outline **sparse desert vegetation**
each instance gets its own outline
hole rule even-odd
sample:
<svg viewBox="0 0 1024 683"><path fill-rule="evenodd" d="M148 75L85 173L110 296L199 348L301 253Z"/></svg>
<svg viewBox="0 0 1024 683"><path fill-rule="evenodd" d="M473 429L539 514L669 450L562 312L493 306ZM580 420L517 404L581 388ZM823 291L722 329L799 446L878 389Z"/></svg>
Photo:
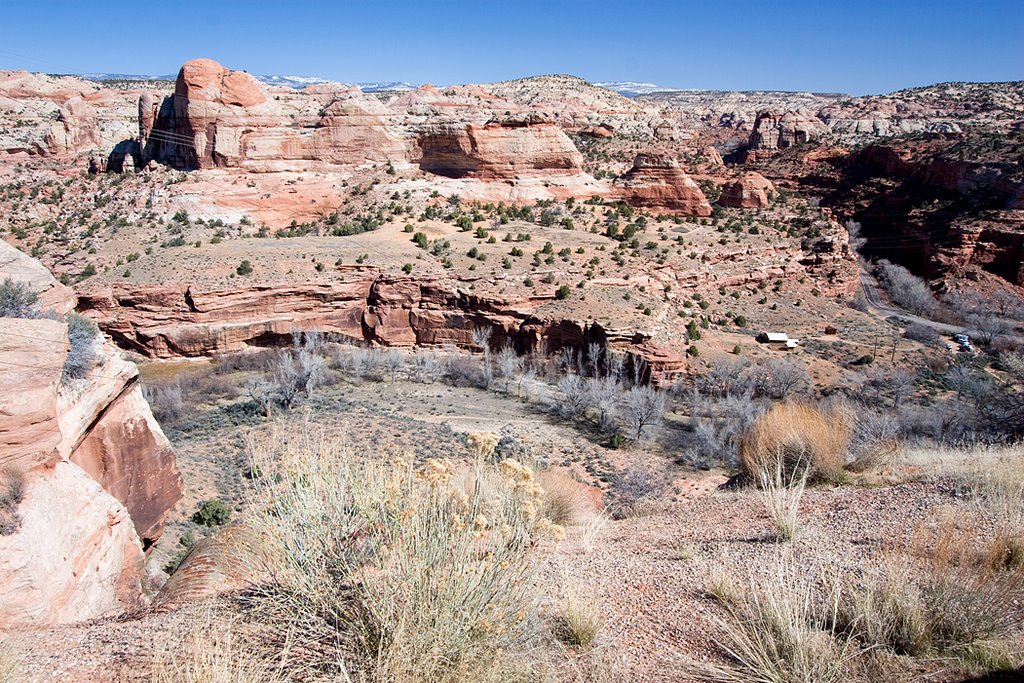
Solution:
<svg viewBox="0 0 1024 683"><path fill-rule="evenodd" d="M169 78L0 73L0 681L267 683L704 683L977 683L1024 677L1024 173L1024 83L947 83L874 95L804 92L669 90L635 82L599 86L566 74L437 87L266 76L200 57ZM460 27L487 7L440 26L444 2L421 12L390 12L372 48L405 49L394 28L417 16L415 31L438 43L417 52L413 67L475 43ZM550 26L572 26L574 42L613 27L618 41L650 36L637 54L652 55L676 43L628 30L635 17L656 16L668 31L678 9L608 15L588 6L561 23L562 4L546 7ZM823 73L869 61L827 49L814 56ZM263 8L224 20L220 7L205 8L202 26L246 26ZM522 46L499 20L485 32L506 58ZM762 25L831 16L819 11L759 14ZM766 60L761 47L741 63L769 65L784 84L787 60ZM534 52L566 44L526 30ZM907 25L895 4L874 31ZM315 35L340 8L324 8L303 35ZM946 46L965 66L983 52ZM73 13L52 13L48 32ZM239 39L219 33L226 55ZM372 33L347 31L352 47ZM491 55L474 48L474 68Z"/></svg>

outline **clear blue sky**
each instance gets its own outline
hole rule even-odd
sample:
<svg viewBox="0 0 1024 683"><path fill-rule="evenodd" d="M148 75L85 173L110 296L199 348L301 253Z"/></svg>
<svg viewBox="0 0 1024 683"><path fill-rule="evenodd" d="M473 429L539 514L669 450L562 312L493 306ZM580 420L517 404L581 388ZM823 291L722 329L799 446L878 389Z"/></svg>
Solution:
<svg viewBox="0 0 1024 683"><path fill-rule="evenodd" d="M437 0L380 0L304 2L214 0L161 2L9 0L0 32L0 68L56 72L175 73L182 62L195 57L211 57L230 67L262 74L313 75L351 82L395 80L441 84L483 82L547 73L569 73L595 81L618 80L649 81L667 86L701 88L811 90L868 94L948 80L1024 80L1024 0L782 0L623 1L527 0L441 2Z"/></svg>

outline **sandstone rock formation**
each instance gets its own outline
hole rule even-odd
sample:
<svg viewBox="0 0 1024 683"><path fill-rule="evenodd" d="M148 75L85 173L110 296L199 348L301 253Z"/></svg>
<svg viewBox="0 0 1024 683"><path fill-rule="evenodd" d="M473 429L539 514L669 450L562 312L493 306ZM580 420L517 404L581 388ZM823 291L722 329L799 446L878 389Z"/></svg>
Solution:
<svg viewBox="0 0 1024 683"><path fill-rule="evenodd" d="M122 346L153 357L166 358L210 355L287 342L293 331L315 329L367 343L390 346L418 346L453 345L474 349L473 328L491 327L493 344L511 343L522 352L534 351L542 346L553 352L565 346L581 348L592 342L644 357L651 364L653 376L666 378L682 369L681 359L666 352L648 353L649 336L634 330L615 330L585 321L548 317L537 310L552 297L519 298L477 295L459 288L454 282L362 272L335 283L291 283L280 285L255 285L243 288L208 290L195 286L191 287L192 309L186 303L182 286L121 286L82 293L81 306Z"/></svg>
<svg viewBox="0 0 1024 683"><path fill-rule="evenodd" d="M493 120L483 125L451 123L431 126L420 137L419 144L421 151L420 168L431 173L455 178L470 177L485 179L510 179L539 174L581 174L583 158L566 134L555 125L538 117L534 116L517 119Z"/></svg>
<svg viewBox="0 0 1024 683"><path fill-rule="evenodd" d="M57 447L61 440L56 404L60 381L60 373L67 351L67 338L65 325L53 320L18 320L16 324L10 319L0 318L0 354L4 360L2 368L4 387L0 401L0 468L12 468L20 472L44 466L52 466L59 458Z"/></svg>
<svg viewBox="0 0 1024 683"><path fill-rule="evenodd" d="M677 140L682 136L673 121L665 117L659 109L629 98L576 77L564 75L548 75L531 77L484 86L493 96L497 96L507 109L514 107L543 115L569 133L584 131L596 132L599 137L604 137L603 131L614 131L617 136L639 140Z"/></svg>
<svg viewBox="0 0 1024 683"><path fill-rule="evenodd" d="M836 208L863 224L867 254L901 263L916 273L929 278L977 277L984 272L1009 285L1024 286L1024 222L1019 203L1024 183L1007 163L959 160L960 137L933 136L921 139L867 146L850 156L841 170L845 175L841 193L833 191Z"/></svg>
<svg viewBox="0 0 1024 683"><path fill-rule="evenodd" d="M772 150L785 148L819 139L828 133L829 129L811 113L804 111L790 111L783 113L766 111L758 114L748 144L749 148L754 150L765 149Z"/></svg>
<svg viewBox="0 0 1024 683"><path fill-rule="evenodd" d="M677 161L669 155L654 153L643 153L636 156L632 169L616 181L616 187L625 201L631 205L656 211L691 216L711 216L712 208L700 188L680 167Z"/></svg>
<svg viewBox="0 0 1024 683"><path fill-rule="evenodd" d="M134 121L135 93L117 91L71 76L56 76L20 71L0 71L0 155L62 157L89 153L106 156L117 143L133 137L136 126Z"/></svg>
<svg viewBox="0 0 1024 683"><path fill-rule="evenodd" d="M236 167L255 171L308 170L311 163L334 165L356 165L369 161L401 160L407 156L409 146L389 125L390 110L377 100L354 91L328 91L282 102L268 96L264 86L244 72L230 70L209 59L199 59L185 63L178 74L174 95L164 101L154 116L153 96L144 92L139 99L139 137L144 161L155 159L181 169Z"/></svg>
<svg viewBox="0 0 1024 683"><path fill-rule="evenodd" d="M41 153L51 155L75 153L84 150L98 148L102 143L101 136L98 126L96 109L80 97L74 97L59 108L56 120L52 121L44 139L44 143L40 148Z"/></svg>
<svg viewBox="0 0 1024 683"><path fill-rule="evenodd" d="M183 560L154 599L153 606L157 609L173 609L182 605L196 602L228 592L247 588L266 575L270 566L270 558L260 534L249 526L236 522L217 530L197 543Z"/></svg>
<svg viewBox="0 0 1024 683"><path fill-rule="evenodd" d="M0 630L68 623L114 614L136 606L142 599L142 581L145 560L142 546L133 528L128 510L76 465L62 460L46 470L23 475L26 479L24 498L16 510L21 524L15 533L0 537Z"/></svg>
<svg viewBox="0 0 1024 683"><path fill-rule="evenodd" d="M23 494L0 538L0 629L66 623L109 615L141 602L146 547L160 538L164 517L181 496L181 482L170 446L142 397L136 368L100 337L92 343L98 362L84 379L61 382L62 370L68 350L67 325L60 320L0 318L0 386L0 471L20 481ZM40 267L25 267L27 257L13 258L10 247L0 241L0 253L6 257L0 276L12 277L42 289L41 299L54 316L75 306L70 290L41 276Z"/></svg>
<svg viewBox="0 0 1024 683"><path fill-rule="evenodd" d="M54 311L60 315L75 308L75 295L71 289L57 281L47 269L38 261L25 254L4 241L0 239L0 280L6 278L25 283L38 295L38 304L41 309Z"/></svg>
<svg viewBox="0 0 1024 683"><path fill-rule="evenodd" d="M724 206L738 208L766 208L769 204L769 195L774 192L774 185L760 174L755 172L749 172L734 181L724 185L718 203Z"/></svg>

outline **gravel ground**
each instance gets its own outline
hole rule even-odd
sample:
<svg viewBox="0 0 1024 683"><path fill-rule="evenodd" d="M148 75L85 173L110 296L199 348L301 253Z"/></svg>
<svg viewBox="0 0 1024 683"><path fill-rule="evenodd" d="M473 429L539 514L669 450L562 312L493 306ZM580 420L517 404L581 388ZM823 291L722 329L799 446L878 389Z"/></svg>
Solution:
<svg viewBox="0 0 1024 683"><path fill-rule="evenodd" d="M739 579L769 566L780 552L802 567L858 568L886 546L907 546L919 524L939 519L965 504L946 486L918 483L876 488L850 487L808 490L801 506L803 526L795 541L781 545L772 538L771 525L754 491L717 491L721 476L703 474L691 482L704 493L641 517L609 522L587 553L581 527L573 527L553 555L549 611L556 608L563 590L554 583L575 585L577 594L597 602L607 616L598 644L618 665L619 674L633 681L682 683L690 680L679 669L684 659L716 658L716 617L722 612L704 592L712 574L723 571ZM203 616L205 607L196 605L178 611L19 634L10 640L27 680L107 683L145 679L143 672L154 643L174 638Z"/></svg>

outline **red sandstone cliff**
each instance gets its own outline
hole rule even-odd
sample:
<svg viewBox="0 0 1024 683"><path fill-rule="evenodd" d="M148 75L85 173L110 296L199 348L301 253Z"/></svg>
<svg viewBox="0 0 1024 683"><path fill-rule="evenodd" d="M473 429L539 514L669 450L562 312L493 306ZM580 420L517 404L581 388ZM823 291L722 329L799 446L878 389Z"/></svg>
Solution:
<svg viewBox="0 0 1024 683"><path fill-rule="evenodd" d="M0 319L0 384L5 388L0 397L0 487L21 489L15 508L4 511L0 537L0 629L73 622L118 613L141 602L146 547L160 538L165 515L181 496L181 481L170 445L142 397L137 368L101 337L93 343L98 360L85 378L61 382L61 374L68 348L67 324L58 319ZM0 275L26 282L42 294L43 307L56 313L74 307L74 294L53 281L44 284L39 265L0 240Z"/></svg>

